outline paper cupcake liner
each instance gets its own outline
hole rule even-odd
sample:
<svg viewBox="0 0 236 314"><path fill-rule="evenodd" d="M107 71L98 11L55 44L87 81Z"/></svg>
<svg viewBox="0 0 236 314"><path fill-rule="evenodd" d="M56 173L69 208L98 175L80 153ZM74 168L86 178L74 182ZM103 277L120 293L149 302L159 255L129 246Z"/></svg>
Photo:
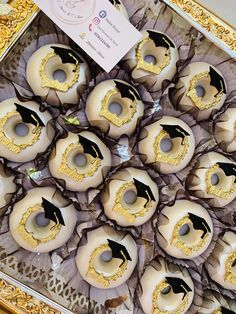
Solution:
<svg viewBox="0 0 236 314"><path fill-rule="evenodd" d="M236 309L236 303L232 300L227 297L224 297L220 294L214 291L210 290L204 290L203 298L203 302L200 308L200 312L198 313L202 313L202 311L207 311L205 310L214 309L218 304L218 309L221 305L222 306L226 309L228 309L235 313Z"/></svg>

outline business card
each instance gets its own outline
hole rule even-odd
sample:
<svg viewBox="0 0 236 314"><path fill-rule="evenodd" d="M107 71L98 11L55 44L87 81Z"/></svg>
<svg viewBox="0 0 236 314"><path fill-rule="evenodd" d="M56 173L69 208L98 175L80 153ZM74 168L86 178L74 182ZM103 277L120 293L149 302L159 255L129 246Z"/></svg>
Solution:
<svg viewBox="0 0 236 314"><path fill-rule="evenodd" d="M51 19L97 63L107 72L110 72L112 69L123 57L139 40L142 37L140 33L108 0L51 0L47 1L43 0L33 0L45 14Z"/></svg>

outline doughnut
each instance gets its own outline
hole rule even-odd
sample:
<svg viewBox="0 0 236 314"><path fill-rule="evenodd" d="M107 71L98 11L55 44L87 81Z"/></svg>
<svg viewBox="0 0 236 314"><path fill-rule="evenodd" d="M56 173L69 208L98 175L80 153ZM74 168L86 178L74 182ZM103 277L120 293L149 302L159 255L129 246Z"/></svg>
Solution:
<svg viewBox="0 0 236 314"><path fill-rule="evenodd" d="M225 102L227 90L225 80L219 70L213 66L207 63L201 62L195 62L188 65L182 72L181 77L177 83L172 96L173 101L177 103L180 110L192 113L194 117L198 120L204 120L209 118L213 111L221 108Z"/></svg>
<svg viewBox="0 0 236 314"><path fill-rule="evenodd" d="M132 77L136 82L151 86L151 91L161 90L162 85L163 81L167 80L171 81L175 75L177 70L176 68L176 64L179 59L179 55L178 50L176 46L172 40L165 34L156 30L147 29L142 31L142 38L134 48L128 52L128 53L123 59L124 62L132 72Z"/></svg>
<svg viewBox="0 0 236 314"><path fill-rule="evenodd" d="M101 184L111 168L111 155L110 151L107 147L94 133L88 131L84 131L78 134L69 132L66 138L63 138L57 141L56 145L49 158L49 168L51 173L54 177L65 181L66 188L72 191L85 191L89 188L95 188Z"/></svg>
<svg viewBox="0 0 236 314"><path fill-rule="evenodd" d="M177 200L173 206L165 206L158 218L158 230L157 239L160 245L167 254L177 258L188 259L192 259L202 254L207 248L211 242L213 235L213 226L211 218L206 209L200 205L194 202L186 200Z"/></svg>
<svg viewBox="0 0 236 314"><path fill-rule="evenodd" d="M77 253L76 260L77 267L82 278L92 286L103 289L114 288L126 282L132 274L136 266L138 257L137 254L137 247L135 242L131 235L116 231L112 228L108 226L103 226L91 231L87 235L86 244L79 246Z"/></svg>
<svg viewBox="0 0 236 314"><path fill-rule="evenodd" d="M228 298L227 299L225 298L220 294L216 292L204 291L203 298L203 302L200 308L200 309L199 313L204 314L235 314L236 312L236 303L232 300Z"/></svg>
<svg viewBox="0 0 236 314"><path fill-rule="evenodd" d="M141 98L137 90L132 86L124 81L118 80L107 80L98 84L89 95L86 104L85 112L90 125L99 128L102 132L106 132L109 136L118 139L121 135L125 134L129 136L135 132L138 121L143 116L144 108Z"/></svg>
<svg viewBox="0 0 236 314"><path fill-rule="evenodd" d="M29 190L24 198L14 204L9 220L10 231L12 236L19 246L29 251L37 253L44 253L49 252L58 248L65 244L69 240L73 233L77 220L77 212L73 205L63 198L61 194L55 188L49 187L42 187Z"/></svg>
<svg viewBox="0 0 236 314"><path fill-rule="evenodd" d="M216 245L212 253L209 258L207 263L205 263L206 267L211 278L225 289L236 290L236 234L231 231L227 231L224 235L217 240Z"/></svg>
<svg viewBox="0 0 236 314"><path fill-rule="evenodd" d="M47 111L43 112L39 111L39 106L35 101L22 102L15 98L11 98L0 102L0 156L5 158L13 162L25 162L33 160L37 155L37 154L45 152L53 139L55 132L49 121L52 120L52 116Z"/></svg>
<svg viewBox="0 0 236 314"><path fill-rule="evenodd" d="M170 263L166 263L162 257L155 261L152 261L150 265L148 265L141 279L142 294L138 297L145 314L162 314L166 313L181 314L186 313L193 301L194 295L194 284L186 268L181 268L178 266Z"/></svg>
<svg viewBox="0 0 236 314"><path fill-rule="evenodd" d="M146 164L155 164L157 167L159 172L166 174L176 173L186 167L192 158L195 150L195 139L190 127L186 123L179 119L171 116L164 116L159 120L145 127L141 131L140 140L138 144L138 148L142 161Z"/></svg>
<svg viewBox="0 0 236 314"><path fill-rule="evenodd" d="M222 207L228 204L234 200L236 196L236 163L232 161L228 158L216 152L208 152L210 153L203 154L198 160L197 164L194 168L191 174L187 177L186 186L190 193L197 197L205 199L210 205L218 207Z"/></svg>
<svg viewBox="0 0 236 314"><path fill-rule="evenodd" d="M155 212L159 199L159 192L156 183L154 182L146 171L130 167L118 171L112 175L101 195L101 199L104 209L105 214L111 219L116 221L119 226L140 226L149 220Z"/></svg>
<svg viewBox="0 0 236 314"><path fill-rule="evenodd" d="M120 0L109 0L110 3L115 6L120 13L127 19L129 19L128 13L122 1Z"/></svg>
<svg viewBox="0 0 236 314"><path fill-rule="evenodd" d="M14 182L14 176L7 173L7 172L4 168L3 164L1 162L0 165L0 209L4 208L6 206L10 203L11 200L13 195L12 194L16 192L16 185Z"/></svg>
<svg viewBox="0 0 236 314"><path fill-rule="evenodd" d="M218 117L214 129L214 136L217 142L217 143L221 145L223 149L230 153L236 151L236 118L235 120L236 112L236 108L228 108L225 112ZM222 145L225 144L227 145Z"/></svg>
<svg viewBox="0 0 236 314"><path fill-rule="evenodd" d="M42 47L33 53L28 62L26 72L26 77L29 84L35 95L39 96L50 105L58 106L61 104L77 104L79 100L79 95L84 92L90 75L88 65L82 57L68 46L59 44L50 44Z"/></svg>

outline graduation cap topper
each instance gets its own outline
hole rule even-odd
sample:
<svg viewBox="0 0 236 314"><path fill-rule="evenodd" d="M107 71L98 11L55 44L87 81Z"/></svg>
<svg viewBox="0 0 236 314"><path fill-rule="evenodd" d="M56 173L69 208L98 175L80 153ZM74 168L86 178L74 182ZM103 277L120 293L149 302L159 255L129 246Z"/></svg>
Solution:
<svg viewBox="0 0 236 314"><path fill-rule="evenodd" d="M137 100L135 99L141 100L141 98L139 94L136 89L132 86L117 80L114 80L116 87L119 91L120 92L122 97L124 98L128 98L132 100L133 101Z"/></svg>
<svg viewBox="0 0 236 314"><path fill-rule="evenodd" d="M36 112L28 108L16 103L14 103L16 107L16 111L19 113L21 117L23 122L32 124L33 125L37 127L42 126L40 127L45 127L45 125L39 116Z"/></svg>
<svg viewBox="0 0 236 314"><path fill-rule="evenodd" d="M192 290L187 284L185 281L180 278L174 277L165 277L166 281L171 287L174 293L177 294L182 293L184 294L182 298L182 300L184 299L188 292L191 292Z"/></svg>
<svg viewBox="0 0 236 314"><path fill-rule="evenodd" d="M201 235L202 240L209 231L210 234L211 230L208 224L205 220L205 219L202 218L191 213L188 213L189 218L191 221L195 230L202 230L203 232L202 237Z"/></svg>
<svg viewBox="0 0 236 314"><path fill-rule="evenodd" d="M163 47L167 49L171 48L169 47L175 48L175 46L173 42L164 34L157 32L155 32L148 30L147 31L149 35L149 39L150 37L154 42L157 48L158 47Z"/></svg>
<svg viewBox="0 0 236 314"><path fill-rule="evenodd" d="M220 169L222 169L226 176L235 176L234 184L235 182L236 184L236 165L232 163L226 163L218 162L217 165L219 165Z"/></svg>
<svg viewBox="0 0 236 314"><path fill-rule="evenodd" d="M79 141L83 147L84 151L84 153L86 153L90 155L95 158L100 158L102 161L104 158L97 144L86 138L80 135L78 135L79 137Z"/></svg>
<svg viewBox="0 0 236 314"><path fill-rule="evenodd" d="M220 310L222 314L235 314L235 312L231 310L224 307L220 307L222 308Z"/></svg>
<svg viewBox="0 0 236 314"><path fill-rule="evenodd" d="M109 0L109 1L111 4L116 6L117 5L121 5L121 2L118 0Z"/></svg>
<svg viewBox="0 0 236 314"><path fill-rule="evenodd" d="M137 192L137 196L143 198L145 198L147 201L144 207L146 207L147 204L150 200L155 201L156 201L154 196L150 187L141 182L134 178L133 177L135 188L136 186Z"/></svg>
<svg viewBox="0 0 236 314"><path fill-rule="evenodd" d="M131 261L133 261L132 260L125 246L112 240L108 239L107 239L109 247L111 248L112 253L112 257L114 258L118 258L122 260L122 265L121 263L120 268L124 263L126 260Z"/></svg>
<svg viewBox="0 0 236 314"><path fill-rule="evenodd" d="M161 124L161 126L165 132L167 132L172 139L180 137L182 140L181 145L182 145L184 140L186 136L190 136L191 135L180 126L178 125L167 125Z"/></svg>
<svg viewBox="0 0 236 314"><path fill-rule="evenodd" d="M71 49L61 47L51 46L55 53L56 54L60 57L63 64L69 63L77 65L79 63L84 63L84 61L80 58L78 54L77 54Z"/></svg>
<svg viewBox="0 0 236 314"><path fill-rule="evenodd" d="M60 224L65 226L65 223L62 215L60 209L44 198L42 196L42 205L44 209L45 213L45 218L51 220L57 224Z"/></svg>
<svg viewBox="0 0 236 314"><path fill-rule="evenodd" d="M210 84L215 87L218 91L218 93L224 92L222 93L226 94L226 88L225 83L223 77L210 66L210 72L209 70L210 80L211 78Z"/></svg>

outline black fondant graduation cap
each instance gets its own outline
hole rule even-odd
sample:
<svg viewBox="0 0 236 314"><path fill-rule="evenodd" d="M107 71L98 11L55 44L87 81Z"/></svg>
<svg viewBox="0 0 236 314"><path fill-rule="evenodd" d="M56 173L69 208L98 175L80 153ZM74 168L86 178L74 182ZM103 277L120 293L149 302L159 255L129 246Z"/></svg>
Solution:
<svg viewBox="0 0 236 314"><path fill-rule="evenodd" d="M235 312L231 310L224 307L221 307L221 313L224 314L235 314Z"/></svg>
<svg viewBox="0 0 236 314"><path fill-rule="evenodd" d="M121 2L118 0L109 0L112 5L121 5Z"/></svg>
<svg viewBox="0 0 236 314"><path fill-rule="evenodd" d="M147 30L148 34L149 34L149 38L151 38L154 42L157 47L164 47L168 49L171 47L175 47L174 43L164 34Z"/></svg>
<svg viewBox="0 0 236 314"><path fill-rule="evenodd" d="M84 150L84 153L86 153L90 155L95 158L99 157L102 161L103 160L103 156L97 144L86 138L80 135L78 135L79 137L79 141L82 145Z"/></svg>
<svg viewBox="0 0 236 314"><path fill-rule="evenodd" d="M16 107L17 112L21 115L22 121L26 123L30 123L37 127L40 126L46 127L45 126L43 122L40 118L36 112L28 108L16 103L14 103Z"/></svg>
<svg viewBox="0 0 236 314"><path fill-rule="evenodd" d="M109 247L111 248L112 252L112 257L114 258L118 258L122 260L123 261L121 265L120 266L126 261L124 260L132 261L132 260L127 250L124 245L122 245L112 240L108 239L107 239Z"/></svg>
<svg viewBox="0 0 236 314"><path fill-rule="evenodd" d="M145 198L147 201L148 202L150 198L153 201L155 201L155 198L150 187L141 182L134 178L133 177L135 188L136 186L137 192L137 196L143 198ZM145 205L146 207L146 204Z"/></svg>
<svg viewBox="0 0 236 314"><path fill-rule="evenodd" d="M205 238L203 237L209 232L211 232L211 230L207 222L202 218L191 213L188 213L189 218L193 224L194 229L197 230L202 230L203 232L202 236L201 237L201 238Z"/></svg>
<svg viewBox="0 0 236 314"><path fill-rule="evenodd" d="M142 100L141 99L139 94L134 87L126 84L122 82L115 80L114 80L116 87L119 91L120 92L122 97L124 98L128 98L134 101L135 100L135 96L138 100Z"/></svg>
<svg viewBox="0 0 236 314"><path fill-rule="evenodd" d="M42 205L44 209L45 213L45 218L49 219L53 221L57 224L60 224L65 226L65 223L62 215L60 209L44 198L42 196Z"/></svg>
<svg viewBox="0 0 236 314"><path fill-rule="evenodd" d="M210 84L215 87L218 90L219 94L222 90L225 95L226 93L226 88L225 83L223 77L216 72L212 67L210 67L210 71L209 73L211 80Z"/></svg>
<svg viewBox="0 0 236 314"><path fill-rule="evenodd" d="M61 59L63 64L69 63L74 64L76 65L78 60L79 63L84 63L84 62L73 50L61 47L51 46L51 47L54 51Z"/></svg>
<svg viewBox="0 0 236 314"><path fill-rule="evenodd" d="M184 295L182 299L183 300L188 292L191 292L192 290L186 283L185 281L180 278L172 277L166 277L166 282L170 285L172 289L175 294L184 293Z"/></svg>
<svg viewBox="0 0 236 314"><path fill-rule="evenodd" d="M181 127L177 125L167 125L161 124L161 126L163 129L163 130L167 132L172 139L180 137L181 139L182 137L182 143L180 144L183 144L184 139L186 136L190 136L190 134Z"/></svg>
<svg viewBox="0 0 236 314"><path fill-rule="evenodd" d="M234 183L236 183L236 165L232 163L223 163L219 162L217 163L219 166L224 172L226 176L235 176L235 177Z"/></svg>

